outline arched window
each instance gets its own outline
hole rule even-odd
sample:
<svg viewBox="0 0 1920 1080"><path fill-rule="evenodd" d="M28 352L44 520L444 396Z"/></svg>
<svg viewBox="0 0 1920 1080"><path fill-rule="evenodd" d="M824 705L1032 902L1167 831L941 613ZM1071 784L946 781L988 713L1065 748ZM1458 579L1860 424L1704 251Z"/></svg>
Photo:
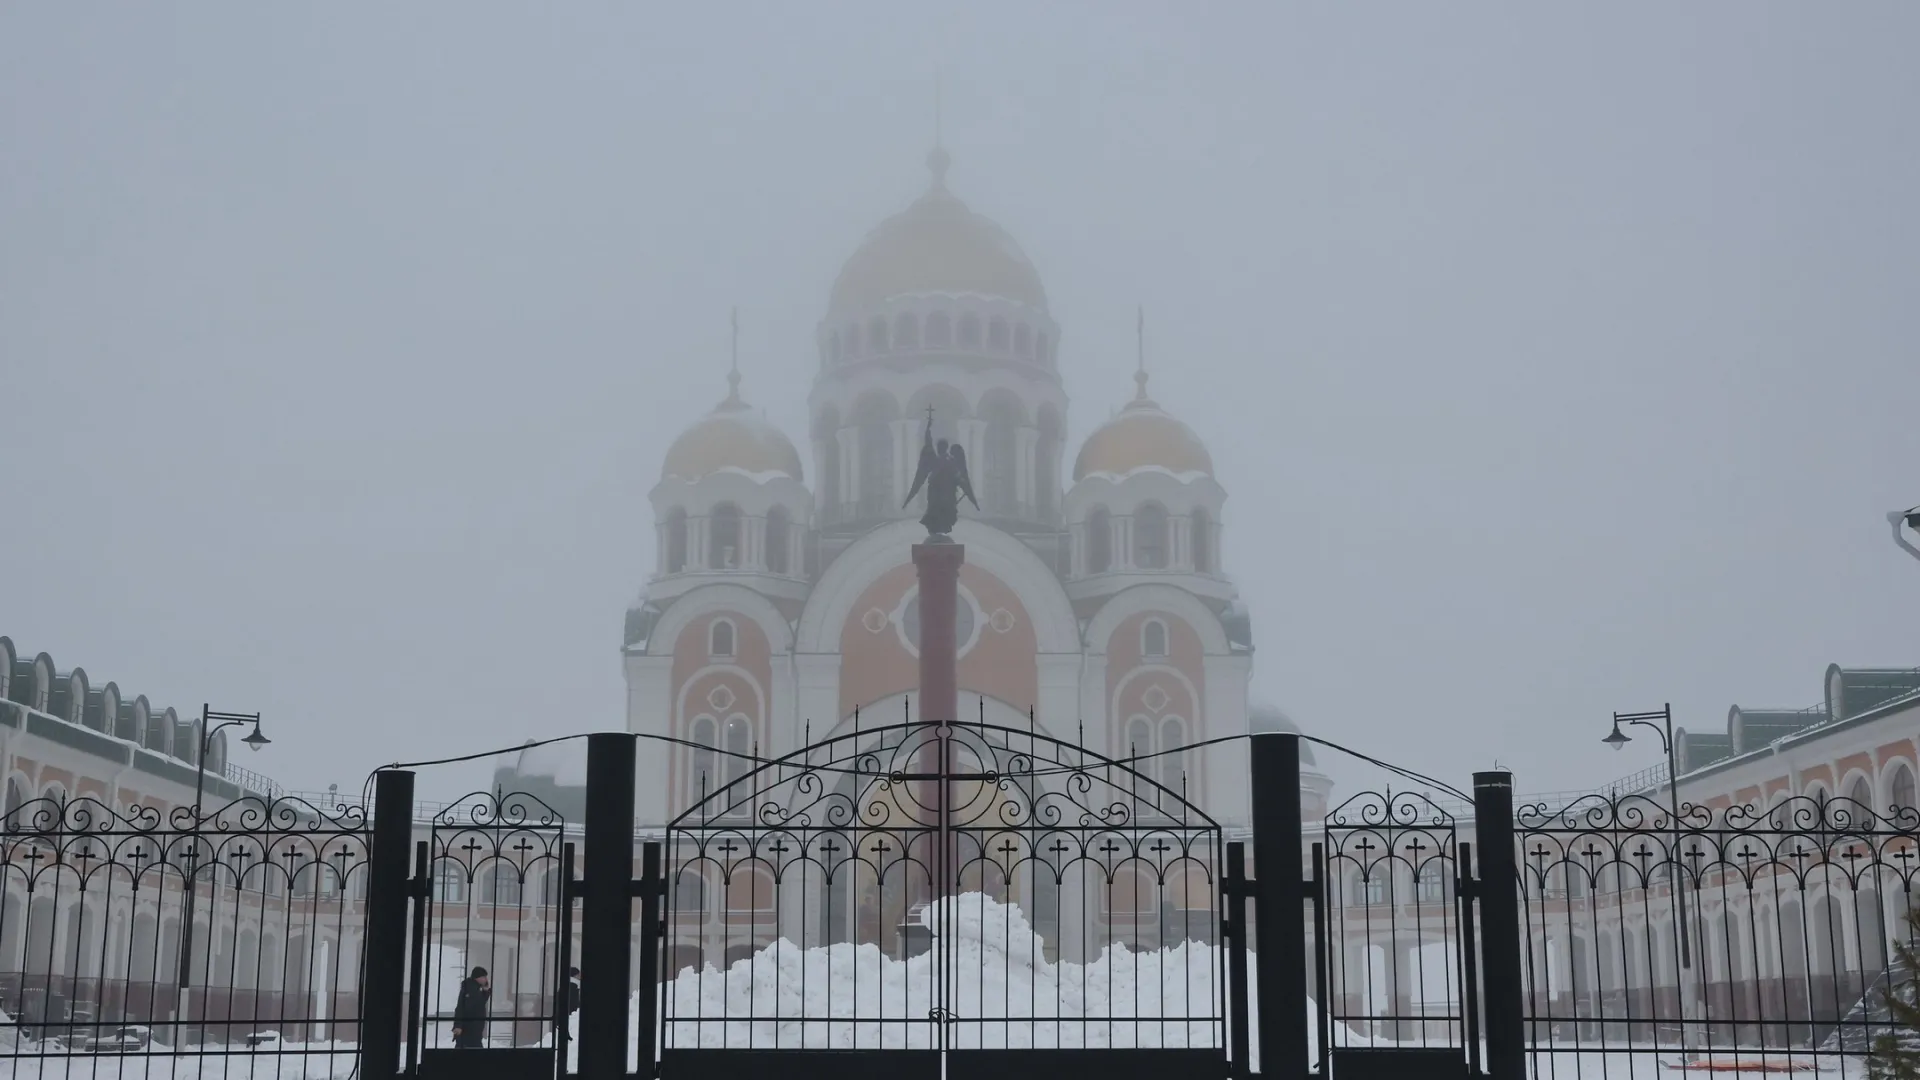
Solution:
<svg viewBox="0 0 1920 1080"><path fill-rule="evenodd" d="M18 776L10 776L6 781L3 818L5 830L9 832L17 831L23 827L25 822L21 820L23 816L20 812L27 799L25 786Z"/></svg>
<svg viewBox="0 0 1920 1080"><path fill-rule="evenodd" d="M902 312L895 317L893 329L893 342L896 349L918 348L919 344L919 323L917 318L912 312Z"/></svg>
<svg viewBox="0 0 1920 1080"><path fill-rule="evenodd" d="M443 859L435 866L434 897L440 903L463 904L467 901L469 875L464 865L453 859Z"/></svg>
<svg viewBox="0 0 1920 1080"><path fill-rule="evenodd" d="M727 720L726 727L726 748L728 755L724 768L729 783L744 777L752 767L751 757L753 750L752 730L748 721L744 716L735 715Z"/></svg>
<svg viewBox="0 0 1920 1080"><path fill-rule="evenodd" d="M927 317L925 326L926 344L930 347L944 347L951 344L952 326L950 317L944 312L935 312Z"/></svg>
<svg viewBox="0 0 1920 1080"><path fill-rule="evenodd" d="M1122 748L1124 757L1133 758L1151 754L1155 751L1152 721L1143 716L1135 716L1129 721L1127 729L1127 745ZM1146 772L1151 770L1147 767L1143 767L1141 763L1136 763L1135 771Z"/></svg>
<svg viewBox="0 0 1920 1080"><path fill-rule="evenodd" d="M775 906L775 881L772 874L763 867L736 866L728 876L726 883L726 906L729 914L746 914L772 912Z"/></svg>
<svg viewBox="0 0 1920 1080"><path fill-rule="evenodd" d="M789 551L789 515L784 507L776 506L769 510L765 523L766 567L770 573L783 575L789 573L790 562Z"/></svg>
<svg viewBox="0 0 1920 1080"><path fill-rule="evenodd" d="M1103 573L1110 569L1112 532L1109 514L1104 508L1098 508L1088 517L1086 527L1087 572L1092 574Z"/></svg>
<svg viewBox="0 0 1920 1080"><path fill-rule="evenodd" d="M840 418L837 410L828 405L814 416L811 433L816 449L819 465L820 504L829 517L836 516L841 500L841 467Z"/></svg>
<svg viewBox="0 0 1920 1080"><path fill-rule="evenodd" d="M1910 811L1916 809L1915 778L1913 770L1903 763L1895 769L1889 784L1888 810L1890 816L1902 809Z"/></svg>
<svg viewBox="0 0 1920 1080"><path fill-rule="evenodd" d="M716 619L710 627L710 655L719 658L729 658L735 656L735 625L728 619Z"/></svg>
<svg viewBox="0 0 1920 1080"><path fill-rule="evenodd" d="M1866 821L1870 821L1874 810L1874 803L1871 783L1865 775L1857 775L1849 787L1847 797L1855 805L1843 808L1851 815L1863 819L1853 823L1859 825Z"/></svg>
<svg viewBox="0 0 1920 1080"><path fill-rule="evenodd" d="M1156 504L1148 504L1141 507L1134 516L1134 566L1145 569L1164 569L1167 565L1167 543L1168 521L1166 512Z"/></svg>
<svg viewBox="0 0 1920 1080"><path fill-rule="evenodd" d="M686 569L688 550L688 529L687 516L684 510L676 508L668 516L666 524L666 573L680 573Z"/></svg>
<svg viewBox="0 0 1920 1080"><path fill-rule="evenodd" d="M981 344L981 323L977 315L970 312L962 314L958 322L957 343L961 348L978 349Z"/></svg>
<svg viewBox="0 0 1920 1080"><path fill-rule="evenodd" d="M891 423L881 419L873 419L862 423L858 430L859 452L859 502L861 517L885 517L895 502L893 495L894 450Z"/></svg>
<svg viewBox="0 0 1920 1080"><path fill-rule="evenodd" d="M522 907L523 882L521 873L517 867L509 864L501 864L494 869L490 878L490 893L489 902L495 907Z"/></svg>
<svg viewBox="0 0 1920 1080"><path fill-rule="evenodd" d="M1010 340L1009 327L1004 319L996 317L988 323L987 340L987 345L990 350L1002 353L1008 352L1010 348Z"/></svg>
<svg viewBox="0 0 1920 1080"><path fill-rule="evenodd" d="M984 509L989 513L1013 517L1019 511L1017 487L1019 418L1016 406L1001 398L993 398L986 402L983 410L986 422L983 470L984 489L983 494Z"/></svg>
<svg viewBox="0 0 1920 1080"><path fill-rule="evenodd" d="M734 569L740 564L741 511L731 504L722 504L713 510L709 523L710 533L708 567L715 569Z"/></svg>
<svg viewBox="0 0 1920 1080"><path fill-rule="evenodd" d="M888 350L888 329L886 321L883 317L877 316L871 320L868 329L868 345L869 351L876 354L883 353Z"/></svg>
<svg viewBox="0 0 1920 1080"><path fill-rule="evenodd" d="M671 907L676 916L698 919L704 916L707 909L707 883L705 878L698 870L683 868L676 873L672 891Z"/></svg>
<svg viewBox="0 0 1920 1080"><path fill-rule="evenodd" d="M1165 657L1169 654L1167 625L1162 621L1157 619L1148 619L1142 627L1142 654L1147 657Z"/></svg>
<svg viewBox="0 0 1920 1080"><path fill-rule="evenodd" d="M1192 513L1190 521L1192 562L1193 569L1200 573L1212 573L1212 525L1209 514L1203 509L1197 508Z"/></svg>
<svg viewBox="0 0 1920 1080"><path fill-rule="evenodd" d="M1051 407L1043 406L1038 415L1038 436L1036 440L1033 463L1034 473L1033 479L1034 501L1038 519L1050 520L1054 513L1058 494L1057 467L1061 429L1058 415Z"/></svg>
<svg viewBox="0 0 1920 1080"><path fill-rule="evenodd" d="M717 729L715 720L707 715L695 718L690 728L690 741L696 744L690 759L689 793L692 798L699 798L716 790L722 780L717 770Z"/></svg>
<svg viewBox="0 0 1920 1080"><path fill-rule="evenodd" d="M1170 752L1186 745L1188 741L1184 721L1177 717L1165 717L1160 724L1160 742L1157 750L1162 756L1158 758L1160 783L1170 791L1184 795L1185 767L1185 753Z"/></svg>

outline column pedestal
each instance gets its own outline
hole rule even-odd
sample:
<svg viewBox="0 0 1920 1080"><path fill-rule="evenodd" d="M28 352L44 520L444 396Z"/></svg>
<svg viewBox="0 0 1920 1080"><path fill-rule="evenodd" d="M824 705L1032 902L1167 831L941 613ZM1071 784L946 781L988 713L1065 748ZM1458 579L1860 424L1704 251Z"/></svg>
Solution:
<svg viewBox="0 0 1920 1080"><path fill-rule="evenodd" d="M922 724L919 773L924 777L918 802L931 815L935 850L931 854L929 903L957 893L957 871L948 815L951 803L948 776L953 770L950 740L940 738L938 729L957 720L957 642L955 638L958 570L964 561L964 546L953 543L921 543L911 549L918 576L919 654L919 694L917 723Z"/></svg>

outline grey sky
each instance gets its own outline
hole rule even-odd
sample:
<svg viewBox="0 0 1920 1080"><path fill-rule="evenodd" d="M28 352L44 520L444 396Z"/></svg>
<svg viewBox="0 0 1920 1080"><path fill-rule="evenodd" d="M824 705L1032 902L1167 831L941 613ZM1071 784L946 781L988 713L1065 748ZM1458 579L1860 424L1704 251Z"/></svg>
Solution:
<svg viewBox="0 0 1920 1080"><path fill-rule="evenodd" d="M801 439L815 325L837 268L867 229L922 190L936 68L944 71L952 188L1018 238L1041 270L1057 318L1075 441L1130 395L1135 303L1146 303L1153 394L1207 438L1228 492L1225 559L1254 615L1258 689L1312 730L1437 772L1458 784L1498 756L1529 790L1593 785L1652 760L1650 747L1600 758L1607 712L1672 702L1688 727L1719 727L1730 704L1811 704L1825 663L1912 666L1920 567L1890 545L1882 513L1920 500L1920 208L1918 8L1911 4L1459 5L448 5L13 5L0 8L0 453L11 477L0 550L0 633L164 704L266 711L275 745L255 765L296 786L351 785L379 762L622 725L620 621L653 562L649 490L668 441L724 393L728 308L740 306L745 396Z"/></svg>

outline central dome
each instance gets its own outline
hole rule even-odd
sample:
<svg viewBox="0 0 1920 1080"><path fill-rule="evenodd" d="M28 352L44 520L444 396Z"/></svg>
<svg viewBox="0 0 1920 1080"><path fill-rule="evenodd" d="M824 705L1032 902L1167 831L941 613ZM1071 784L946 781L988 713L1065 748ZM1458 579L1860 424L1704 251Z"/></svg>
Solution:
<svg viewBox="0 0 1920 1080"><path fill-rule="evenodd" d="M1038 273L1017 244L999 225L973 212L945 187L946 154L936 149L929 163L935 173L932 188L905 210L878 225L843 266L829 297L831 313L862 313L901 295L970 293L998 297L1046 310L1046 297Z"/></svg>

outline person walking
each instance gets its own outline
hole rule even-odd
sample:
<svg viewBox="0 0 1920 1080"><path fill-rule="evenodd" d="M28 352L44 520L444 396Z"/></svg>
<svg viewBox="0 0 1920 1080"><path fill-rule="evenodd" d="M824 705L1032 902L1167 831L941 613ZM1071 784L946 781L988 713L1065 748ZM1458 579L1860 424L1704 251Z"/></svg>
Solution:
<svg viewBox="0 0 1920 1080"><path fill-rule="evenodd" d="M476 966L468 978L462 982L454 1011L452 1031L455 1048L470 1049L482 1048L485 1044L491 993L489 973L486 968Z"/></svg>

